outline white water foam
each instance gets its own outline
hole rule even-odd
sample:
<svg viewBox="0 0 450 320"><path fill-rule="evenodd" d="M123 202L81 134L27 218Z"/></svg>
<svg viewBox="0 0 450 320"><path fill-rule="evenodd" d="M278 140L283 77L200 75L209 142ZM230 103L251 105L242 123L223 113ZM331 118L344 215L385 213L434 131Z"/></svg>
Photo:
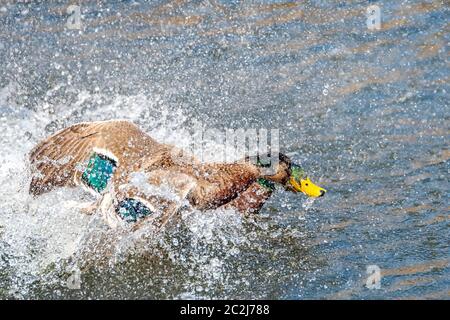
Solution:
<svg viewBox="0 0 450 320"><path fill-rule="evenodd" d="M149 97L142 95L128 97L119 95L113 98L94 93L80 92L73 106L66 108L58 106L52 108L59 111L57 115L41 111L20 110L8 100L14 89L13 85L1 91L0 99L2 110L12 110L3 113L2 121L0 125L3 133L1 139L3 152L0 156L0 191L2 198L0 205L0 246L1 252L0 271L8 275L8 289L7 296L22 298L28 295L28 287L45 276L46 268L74 256L78 251L87 249L81 247L94 233L99 232L94 222L96 218L81 213L73 205L79 202L92 201L92 197L81 190L61 188L34 199L27 193L29 180L27 155L35 144L49 134L45 129L49 123L63 119L69 119L65 125L72 124L71 117L73 111L88 103L102 106L85 112L80 121L94 121L118 118L131 120L139 124L153 137L162 142L174 144L182 148L189 147L190 140L182 127L187 118L179 111L172 112L164 108L163 103L159 97ZM231 239L240 239L237 235L230 237L223 233L218 239L213 230L225 228L233 220L236 224L234 230L239 233L240 216L232 212L219 213L215 212L201 213L192 211L183 218L194 237L192 244L193 252L199 253L176 261L190 261L200 265L203 273L213 280L220 280L220 271L222 263L219 257L211 258L196 249L200 240L207 243L220 239L226 247ZM110 262L119 261L149 231L143 228L135 232L118 232ZM204 145L211 155L224 146L208 142ZM50 106L44 105L38 110L48 110ZM175 196L166 190L168 199ZM152 115L146 118L142 116L148 113ZM177 250L171 246L168 250Z"/></svg>

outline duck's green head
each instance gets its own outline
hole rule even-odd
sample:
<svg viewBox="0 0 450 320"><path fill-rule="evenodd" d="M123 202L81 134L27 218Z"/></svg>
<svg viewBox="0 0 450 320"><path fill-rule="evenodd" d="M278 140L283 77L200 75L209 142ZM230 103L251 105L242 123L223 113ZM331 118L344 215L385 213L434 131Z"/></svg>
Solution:
<svg viewBox="0 0 450 320"><path fill-rule="evenodd" d="M279 161L274 173L270 175L266 175L261 178L283 185L288 190L294 192L301 192L310 197L322 197L326 192L326 190L318 186L311 181L304 171L301 166L293 163L288 156L282 153L279 153ZM255 160L258 167L270 167L271 163L264 164L259 157Z"/></svg>
<svg viewBox="0 0 450 320"><path fill-rule="evenodd" d="M295 192L301 192L310 197L319 197L323 196L326 192L326 190L315 184L311 181L304 171L300 166L295 164L290 164L290 175L289 179L286 184L286 189Z"/></svg>

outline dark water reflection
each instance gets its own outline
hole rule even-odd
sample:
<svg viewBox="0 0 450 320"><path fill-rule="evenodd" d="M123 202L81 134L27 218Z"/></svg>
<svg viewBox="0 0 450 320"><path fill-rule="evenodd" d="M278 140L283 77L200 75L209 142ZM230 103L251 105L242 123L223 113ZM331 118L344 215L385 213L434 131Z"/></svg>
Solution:
<svg viewBox="0 0 450 320"><path fill-rule="evenodd" d="M29 145L68 123L111 117L111 112L97 112L120 96L158 97L156 107L173 115L180 109L185 117L180 125L188 128L198 121L212 128L280 128L283 147L329 190L326 196L306 210L296 195L279 192L266 205L261 220L240 223L235 235L225 228L213 243L202 240L193 248L185 231L163 235L170 246L131 258L100 272L87 269L82 290L68 290L40 279L24 297L158 298L193 297L287 298L449 298L449 155L449 68L448 53L449 31L449 7L447 1L347 1L271 1L178 0L174 1L82 1L82 30L67 30L67 2L0 3L0 88L10 88L0 95L2 129L17 123L19 130L18 139L25 139L21 130L30 132ZM381 290L370 290L365 287L367 265L379 265L382 275ZM371 31L366 26L366 8L373 3L381 7L381 30ZM133 119L149 130L156 115L150 110ZM0 283L9 286L11 270L4 266L0 275ZM34 130L25 124L31 117L45 130ZM2 137L2 142L11 153L14 138ZM0 297L10 297L11 293L0 291ZM89 98L79 101L83 91ZM240 237L245 238L244 244L235 241ZM214 267L221 269L216 278ZM180 242L175 246L172 237Z"/></svg>

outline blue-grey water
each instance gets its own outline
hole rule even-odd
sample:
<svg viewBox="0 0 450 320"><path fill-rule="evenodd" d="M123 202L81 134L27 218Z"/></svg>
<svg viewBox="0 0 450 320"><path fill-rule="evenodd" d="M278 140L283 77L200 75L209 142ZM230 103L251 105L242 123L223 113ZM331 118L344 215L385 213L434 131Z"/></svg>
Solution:
<svg viewBox="0 0 450 320"><path fill-rule="evenodd" d="M450 295L449 166L449 2L443 1L318 1L258 0L81 1L79 26L68 6L70 1L0 1L0 298L152 298L387 299L448 299ZM179 225L159 235L140 233L123 235L119 239L95 223L95 217L87 216L67 205L87 196L80 191L63 189L33 200L27 193L27 153L40 140L72 122L128 118L162 141L183 146L183 131L196 125L223 130L230 128L279 128L281 147L306 169L312 179L329 191L325 197L309 203L304 196L278 190L256 218L243 218L238 213L218 211L188 214ZM380 7L381 28L368 29L366 11L371 4ZM379 288L367 288L367 268L373 264L380 269ZM78 269L79 286L67 285Z"/></svg>

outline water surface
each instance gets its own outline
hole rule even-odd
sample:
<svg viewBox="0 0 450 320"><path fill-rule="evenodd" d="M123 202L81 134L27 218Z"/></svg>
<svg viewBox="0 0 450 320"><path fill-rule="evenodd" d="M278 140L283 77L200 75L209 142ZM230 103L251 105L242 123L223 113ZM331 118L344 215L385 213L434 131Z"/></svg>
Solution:
<svg viewBox="0 0 450 320"><path fill-rule="evenodd" d="M447 1L359 1L179 0L175 1L82 1L81 29L67 29L69 1L0 1L0 142L0 298L190 298L347 299L450 298L449 216L449 59L449 7ZM128 118L161 141L184 146L186 139L183 131L200 125L207 128L279 128L282 147L328 190L327 196L309 204L304 197L279 190L266 205L258 217L246 219L231 211L189 212L172 230L159 235L143 232L115 236L95 220L70 207L71 201L87 198L83 192L63 189L33 200L27 193L27 153L36 143L58 129L80 121ZM375 4L381 9L381 30L368 30L366 23L366 7ZM381 289L366 288L367 266L376 264L381 270ZM81 271L81 288L67 288L67 279L76 269Z"/></svg>

